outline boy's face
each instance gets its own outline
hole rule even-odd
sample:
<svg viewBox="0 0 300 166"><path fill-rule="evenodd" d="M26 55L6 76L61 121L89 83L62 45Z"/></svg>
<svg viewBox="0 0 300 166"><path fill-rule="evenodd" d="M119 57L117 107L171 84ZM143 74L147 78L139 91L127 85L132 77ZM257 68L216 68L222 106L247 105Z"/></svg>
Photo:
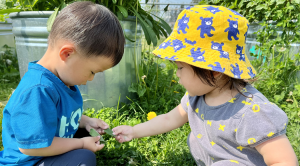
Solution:
<svg viewBox="0 0 300 166"><path fill-rule="evenodd" d="M65 59L58 70L57 68L58 77L68 86L81 85L85 85L88 81L92 81L96 73L102 72L112 67L113 65L112 60L109 58L102 56L92 56L88 58L86 58L76 53L73 53L69 55L69 56L66 60Z"/></svg>
<svg viewBox="0 0 300 166"><path fill-rule="evenodd" d="M179 83L185 87L185 88L188 92L190 96L201 96L210 92L214 90L215 88L216 87L212 87L202 82L198 76L195 73L191 66L183 62L174 61L177 64L178 68L176 74L178 78L179 76Z"/></svg>

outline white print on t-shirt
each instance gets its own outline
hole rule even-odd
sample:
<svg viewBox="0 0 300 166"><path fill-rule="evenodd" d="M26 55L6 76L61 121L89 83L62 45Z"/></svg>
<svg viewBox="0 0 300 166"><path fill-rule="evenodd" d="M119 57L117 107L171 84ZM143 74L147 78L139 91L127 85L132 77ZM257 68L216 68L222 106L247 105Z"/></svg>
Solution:
<svg viewBox="0 0 300 166"><path fill-rule="evenodd" d="M80 107L79 109L76 109L78 110L72 112L71 115L70 120L69 118L69 123L67 123L67 117L63 116L62 115L61 121L59 133L59 137L65 137L66 129L67 127L67 131L68 133L68 128L70 123L74 130L76 130L78 128L80 120L82 113L82 111ZM79 120L77 121L75 121L75 119L78 115Z"/></svg>

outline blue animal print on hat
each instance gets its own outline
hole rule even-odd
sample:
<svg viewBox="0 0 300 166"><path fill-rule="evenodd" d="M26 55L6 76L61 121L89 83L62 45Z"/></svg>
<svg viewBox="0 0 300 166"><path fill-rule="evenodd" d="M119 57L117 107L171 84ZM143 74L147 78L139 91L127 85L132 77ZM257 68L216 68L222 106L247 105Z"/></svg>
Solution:
<svg viewBox="0 0 300 166"><path fill-rule="evenodd" d="M167 57L165 57L165 59L174 61L178 59L178 58L175 57L177 56L173 56L169 58Z"/></svg>
<svg viewBox="0 0 300 166"><path fill-rule="evenodd" d="M223 70L219 62L217 62L213 63L217 65L215 66L211 64L210 64L207 66L212 68L212 70L217 71L222 73L226 70L225 69L224 67Z"/></svg>
<svg viewBox="0 0 300 166"><path fill-rule="evenodd" d="M249 71L248 73L251 78L253 78L255 75L253 72L251 67L247 67Z"/></svg>
<svg viewBox="0 0 300 166"><path fill-rule="evenodd" d="M245 61L245 55L241 52L243 52L243 46L236 45L236 54L239 54L240 56L239 60L244 61Z"/></svg>
<svg viewBox="0 0 300 166"><path fill-rule="evenodd" d="M193 7L195 6L190 6L184 9L189 10Z"/></svg>
<svg viewBox="0 0 300 166"><path fill-rule="evenodd" d="M240 71L239 66L236 62L235 65L237 66L235 66L231 64L231 67L234 69L230 71L234 74L234 78L240 78L238 79L242 78L240 76L243 72L243 70Z"/></svg>
<svg viewBox="0 0 300 166"><path fill-rule="evenodd" d="M211 13L216 14L218 12L224 12L218 9L220 8L216 7L216 8L212 6L208 6L210 7L202 7L205 8L206 11L210 11Z"/></svg>
<svg viewBox="0 0 300 166"><path fill-rule="evenodd" d="M196 41L192 41L187 39L186 37L185 39L185 43L189 44L193 46L196 44Z"/></svg>
<svg viewBox="0 0 300 166"><path fill-rule="evenodd" d="M181 41L177 39L176 39L171 42L173 42L172 45L169 46L173 47L175 52L176 52L181 49L183 48L187 48L185 47L187 46L183 45L182 41Z"/></svg>
<svg viewBox="0 0 300 166"><path fill-rule="evenodd" d="M200 17L201 21L202 19L201 24L197 29L198 31L200 28L200 36L201 38L205 38L204 34L205 34L209 37L212 37L213 35L212 33L211 35L211 30L215 31L215 28L212 26L213 22L213 17L210 17L206 18Z"/></svg>
<svg viewBox="0 0 300 166"><path fill-rule="evenodd" d="M225 51L220 51L220 58L224 58L231 59L229 57L229 53Z"/></svg>
<svg viewBox="0 0 300 166"><path fill-rule="evenodd" d="M186 28L189 29L188 23L189 21L189 17L186 17L186 13L181 19L178 19L178 30L177 31L179 35L181 30L182 32L182 33L186 34L188 32L185 30Z"/></svg>
<svg viewBox="0 0 300 166"><path fill-rule="evenodd" d="M159 47L158 49L165 49L172 44L171 43L170 41L172 40L168 40L167 42L163 42Z"/></svg>
<svg viewBox="0 0 300 166"><path fill-rule="evenodd" d="M246 42L248 29L252 29L248 20L237 12L229 9L223 6L205 5L197 5L193 6L187 5L187 8L180 13L175 23L172 33L168 38L164 40L165 43L157 47L153 52L154 55L162 56L165 59L171 59L180 62L184 62L190 65L200 68L223 73L232 78L243 79L248 79L256 75L255 69L251 64L246 54Z"/></svg>
<svg viewBox="0 0 300 166"><path fill-rule="evenodd" d="M229 53L227 52L222 50L222 45L223 47L224 43L220 43L222 44L212 41L211 44L211 49L216 50L220 52L220 58L225 58L229 59Z"/></svg>
<svg viewBox="0 0 300 166"><path fill-rule="evenodd" d="M249 24L247 22L247 30L245 34L244 33L245 39L245 44L246 42L247 35L249 28Z"/></svg>
<svg viewBox="0 0 300 166"><path fill-rule="evenodd" d="M224 47L224 43L220 43L222 44L212 41L211 44L212 44L211 47L213 50L222 51L223 51L222 48L223 45Z"/></svg>
<svg viewBox="0 0 300 166"><path fill-rule="evenodd" d="M235 15L237 15L243 17L242 15L235 11L230 9L227 10L229 10Z"/></svg>
<svg viewBox="0 0 300 166"><path fill-rule="evenodd" d="M194 59L193 62L200 61L206 62L206 59L205 61L203 54L204 56L205 51L201 52L200 50L202 49L198 47L196 51L195 52L195 48L193 48L190 50L191 54L192 55L188 55L188 56L193 58Z"/></svg>
<svg viewBox="0 0 300 166"><path fill-rule="evenodd" d="M240 39L235 35L239 34L238 25L238 21L236 21L228 19L227 21L229 22L229 27L225 29L224 33L225 32L229 31L228 32L228 40L230 40L231 42L233 36L235 40L236 40Z"/></svg>
<svg viewBox="0 0 300 166"><path fill-rule="evenodd" d="M243 46L239 46L237 43L236 48L236 54L242 54Z"/></svg>

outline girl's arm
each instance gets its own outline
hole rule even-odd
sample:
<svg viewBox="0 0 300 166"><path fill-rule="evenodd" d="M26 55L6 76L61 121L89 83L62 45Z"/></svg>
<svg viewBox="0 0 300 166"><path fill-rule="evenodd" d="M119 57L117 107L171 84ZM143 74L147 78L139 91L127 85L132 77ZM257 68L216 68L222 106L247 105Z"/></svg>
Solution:
<svg viewBox="0 0 300 166"><path fill-rule="evenodd" d="M282 135L265 142L255 147L259 153L263 156L265 163L269 166L299 166L299 164L297 158L293 149L286 135Z"/></svg>
<svg viewBox="0 0 300 166"><path fill-rule="evenodd" d="M137 125L133 127L129 126L120 126L116 127L113 129L114 135L118 135L115 137L120 143L124 142L129 141L134 138L138 138L155 135L164 133L172 130L182 126L183 125L187 122L188 122L188 116L186 112L184 110L181 105L178 105L178 106L168 113L160 115L146 122Z"/></svg>
<svg viewBox="0 0 300 166"><path fill-rule="evenodd" d="M143 137L156 135L168 132L182 126L187 122L188 122L188 116L187 114L182 107L180 103L178 106L171 111L165 114L160 115L144 123L139 124L133 127L134 134L133 135L134 138L139 138Z"/></svg>

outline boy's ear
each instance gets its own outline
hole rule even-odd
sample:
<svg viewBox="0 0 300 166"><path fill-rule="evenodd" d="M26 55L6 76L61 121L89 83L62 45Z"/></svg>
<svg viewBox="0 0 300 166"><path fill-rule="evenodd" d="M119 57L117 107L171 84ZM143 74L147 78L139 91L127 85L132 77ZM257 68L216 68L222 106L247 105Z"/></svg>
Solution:
<svg viewBox="0 0 300 166"><path fill-rule="evenodd" d="M59 54L60 58L62 61L66 61L75 51L75 49L73 45L65 45L61 47Z"/></svg>

